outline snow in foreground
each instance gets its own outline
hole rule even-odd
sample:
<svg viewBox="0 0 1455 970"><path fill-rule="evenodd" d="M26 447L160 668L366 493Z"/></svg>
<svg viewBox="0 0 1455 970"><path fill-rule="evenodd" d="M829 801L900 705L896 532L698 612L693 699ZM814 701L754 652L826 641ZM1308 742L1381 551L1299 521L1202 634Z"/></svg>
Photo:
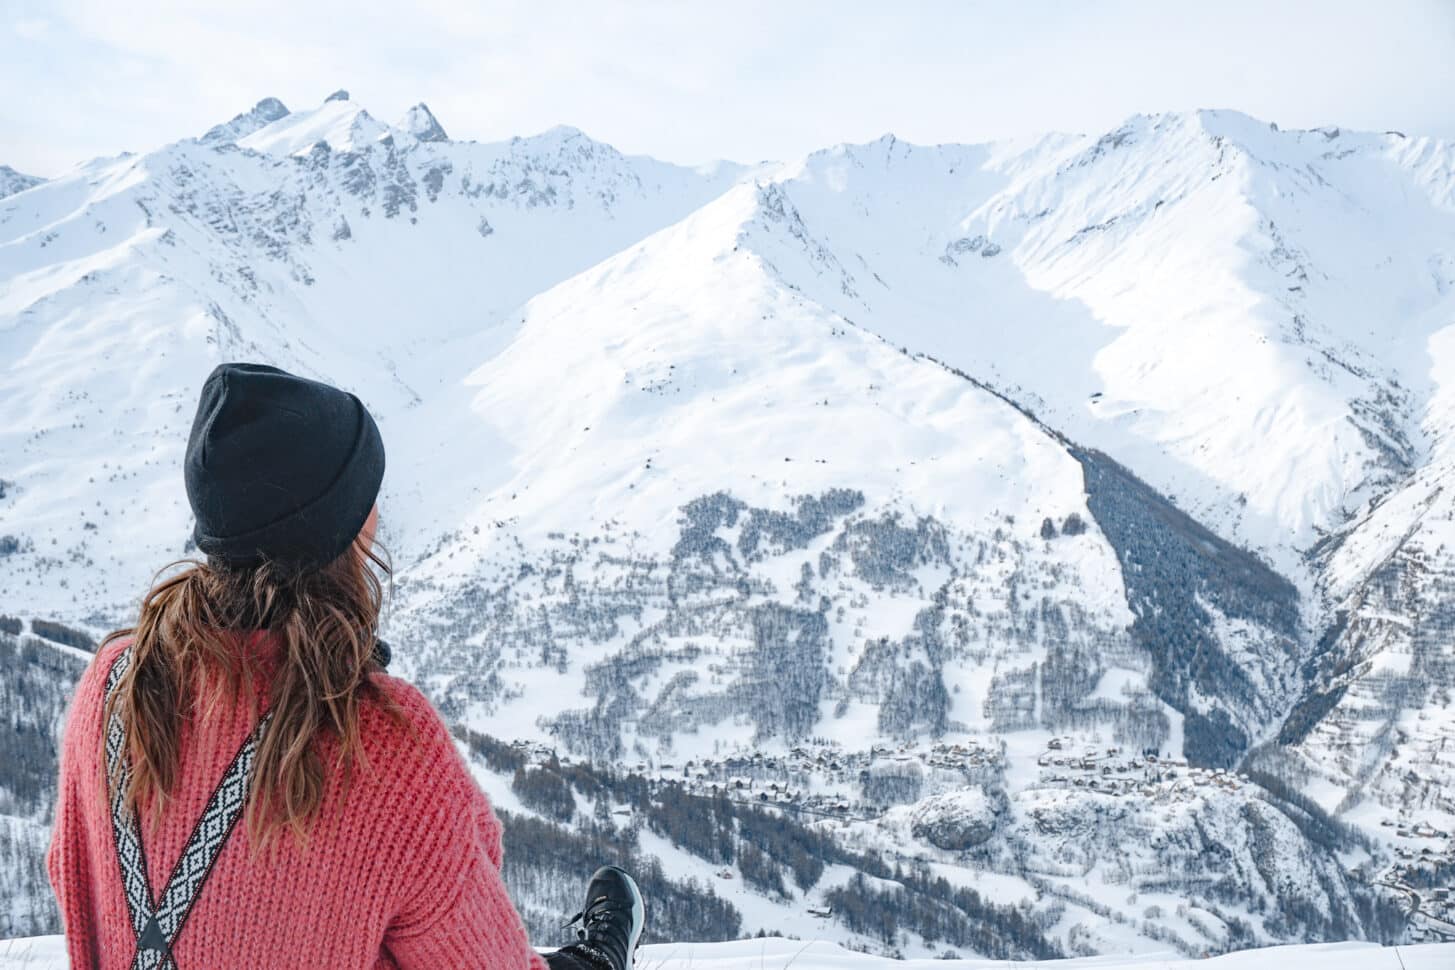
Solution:
<svg viewBox="0 0 1455 970"><path fill-rule="evenodd" d="M770 938L718 943L667 944L641 947L635 964L643 970L787 970L791 966L797 970L879 970L982 970L1000 967L1037 967L1049 970L1155 970L1166 967L1182 967L1195 961L1168 956L1106 957L1024 963L983 960L931 960L897 961L851 952L831 943ZM1429 944L1386 949L1369 943L1351 942L1273 947L1242 951L1195 963L1210 970L1289 970L1306 967L1330 970L1445 970L1455 965L1455 944ZM0 970L64 970L66 963L61 936L0 941Z"/></svg>

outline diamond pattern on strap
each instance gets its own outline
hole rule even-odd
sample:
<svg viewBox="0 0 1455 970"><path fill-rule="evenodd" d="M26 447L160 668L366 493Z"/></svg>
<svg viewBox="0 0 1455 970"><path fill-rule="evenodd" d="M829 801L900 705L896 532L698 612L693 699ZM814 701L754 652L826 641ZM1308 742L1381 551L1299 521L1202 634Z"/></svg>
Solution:
<svg viewBox="0 0 1455 970"><path fill-rule="evenodd" d="M164 965L175 968L171 950L207 877L242 812L245 803L258 745L272 717L271 710L261 718L255 730L248 736L210 798L154 909L140 833L134 813L126 812L122 795L131 770L123 758L124 730L119 714L113 712L107 727L106 750L108 775L121 781L111 792L111 813L119 866L133 928L137 936L137 950L132 964L133 970L153 970ZM131 646L126 647L113 665L104 688L108 699L131 663Z"/></svg>

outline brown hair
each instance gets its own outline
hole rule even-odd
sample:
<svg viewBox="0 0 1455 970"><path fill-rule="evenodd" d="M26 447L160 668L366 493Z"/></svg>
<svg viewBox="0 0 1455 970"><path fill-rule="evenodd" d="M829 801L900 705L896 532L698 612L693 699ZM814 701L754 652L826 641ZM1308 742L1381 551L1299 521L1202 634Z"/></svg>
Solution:
<svg viewBox="0 0 1455 970"><path fill-rule="evenodd" d="M245 685L255 699L253 673L238 649L242 632L262 628L280 639L279 666L267 689L274 716L258 747L245 815L247 831L258 849L286 828L302 843L323 796L327 769L314 744L325 732L339 741L335 769L342 768L346 785L354 760L363 760L360 732L361 703L376 700L391 715L402 720L401 711L370 679L384 589L371 564L387 579L393 574L387 556L358 537L344 553L319 569L300 570L272 562L240 569L214 561L181 560L166 566L191 565L185 571L155 583L143 599L136 627L111 632L102 643L133 634L132 661L105 707L103 724L114 710L121 715L131 772L123 793L125 806L133 812L151 796L150 823L159 821L178 778L180 725L190 701L202 699L208 711L226 698L237 698Z"/></svg>

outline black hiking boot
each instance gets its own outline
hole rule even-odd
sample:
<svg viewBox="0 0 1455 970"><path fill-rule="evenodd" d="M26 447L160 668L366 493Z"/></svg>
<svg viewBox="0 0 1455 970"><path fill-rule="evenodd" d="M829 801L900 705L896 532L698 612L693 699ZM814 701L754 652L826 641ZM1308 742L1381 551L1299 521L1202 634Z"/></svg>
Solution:
<svg viewBox="0 0 1455 970"><path fill-rule="evenodd" d="M586 958L606 970L633 970L634 953L644 925L644 904L636 883L625 871L615 866L604 866L596 871L589 883L583 910L567 923L568 927L580 922L582 927L577 930L578 942L564 949Z"/></svg>

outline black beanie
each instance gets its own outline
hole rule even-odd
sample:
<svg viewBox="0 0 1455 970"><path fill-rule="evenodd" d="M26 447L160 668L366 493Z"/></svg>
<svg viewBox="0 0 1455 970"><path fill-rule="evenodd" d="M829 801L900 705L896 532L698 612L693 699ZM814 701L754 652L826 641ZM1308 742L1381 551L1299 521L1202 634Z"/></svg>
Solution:
<svg viewBox="0 0 1455 970"><path fill-rule="evenodd" d="M356 395L264 364L226 363L218 365L204 382L185 455L185 486L196 521L194 539L201 552L230 566L252 566L269 559L300 570L326 565L345 551L365 524L379 491L385 464L384 448L376 423Z"/></svg>

